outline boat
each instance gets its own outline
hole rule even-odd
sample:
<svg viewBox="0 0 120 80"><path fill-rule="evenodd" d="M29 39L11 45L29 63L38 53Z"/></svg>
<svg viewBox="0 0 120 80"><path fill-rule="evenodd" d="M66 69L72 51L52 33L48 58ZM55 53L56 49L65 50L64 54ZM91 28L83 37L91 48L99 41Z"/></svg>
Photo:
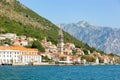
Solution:
<svg viewBox="0 0 120 80"><path fill-rule="evenodd" d="M1 63L3 64L0 65L7 65L12 66L12 64Z"/></svg>

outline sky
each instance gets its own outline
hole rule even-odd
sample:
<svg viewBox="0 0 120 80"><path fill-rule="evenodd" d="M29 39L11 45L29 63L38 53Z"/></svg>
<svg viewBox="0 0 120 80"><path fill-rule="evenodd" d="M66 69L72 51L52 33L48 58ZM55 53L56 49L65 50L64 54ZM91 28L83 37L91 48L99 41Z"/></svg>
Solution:
<svg viewBox="0 0 120 80"><path fill-rule="evenodd" d="M19 0L20 2L21 3L28 7L29 8L33 10L41 16L48 19L49 20L55 24L62 23L76 23L83 20L87 21L99 26L111 27L116 28L120 28L120 0Z"/></svg>

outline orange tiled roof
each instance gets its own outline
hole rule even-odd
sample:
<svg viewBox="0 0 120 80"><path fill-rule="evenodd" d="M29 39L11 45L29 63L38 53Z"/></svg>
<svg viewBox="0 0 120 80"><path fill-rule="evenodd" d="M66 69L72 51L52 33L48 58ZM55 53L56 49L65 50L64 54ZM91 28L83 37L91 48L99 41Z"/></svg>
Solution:
<svg viewBox="0 0 120 80"><path fill-rule="evenodd" d="M72 50L68 49L65 49L64 52L70 52Z"/></svg>
<svg viewBox="0 0 120 80"><path fill-rule="evenodd" d="M73 59L80 58L78 56L69 56Z"/></svg>
<svg viewBox="0 0 120 80"><path fill-rule="evenodd" d="M15 44L11 46L0 46L0 50L8 50L6 49L12 50L16 50L29 51L37 51L37 49L26 48L16 44Z"/></svg>
<svg viewBox="0 0 120 80"><path fill-rule="evenodd" d="M64 54L60 54L57 56L62 57L66 57L68 56Z"/></svg>
<svg viewBox="0 0 120 80"><path fill-rule="evenodd" d="M49 52L46 54L51 54L55 55L59 57L67 57L67 55L65 54L63 54L55 52L51 53Z"/></svg>
<svg viewBox="0 0 120 80"><path fill-rule="evenodd" d="M22 56L38 56L38 54L22 54Z"/></svg>
<svg viewBox="0 0 120 80"><path fill-rule="evenodd" d="M58 53L54 52L53 53L49 52L46 53L48 54L52 54L58 56Z"/></svg>
<svg viewBox="0 0 120 80"><path fill-rule="evenodd" d="M108 58L108 56L103 56L103 58Z"/></svg>

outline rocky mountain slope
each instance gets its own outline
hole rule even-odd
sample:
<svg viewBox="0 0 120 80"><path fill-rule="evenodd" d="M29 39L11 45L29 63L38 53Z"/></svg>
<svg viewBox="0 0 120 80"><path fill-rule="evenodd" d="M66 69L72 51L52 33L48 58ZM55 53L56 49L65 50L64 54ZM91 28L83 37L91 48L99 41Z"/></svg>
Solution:
<svg viewBox="0 0 120 80"><path fill-rule="evenodd" d="M58 32L59 28L48 20L42 17L36 13L34 12L30 9L20 3L19 1L15 0L0 0L0 33L16 33L18 35L24 35L28 37L31 36L29 37L34 37L38 39L44 39L42 38L47 37L47 40L51 41L56 44L57 44L58 36ZM80 47L87 50L89 49L90 50L95 50L94 48L90 48L87 44L83 44L83 43L67 33L68 32L64 32L64 40L65 42L69 42L73 43L78 47ZM103 51L98 51L101 52Z"/></svg>
<svg viewBox="0 0 120 80"><path fill-rule="evenodd" d="M88 44L92 47L94 47L98 49L102 50L108 53L113 53L120 54L120 29L113 28L107 27L103 27L97 26L86 21L81 21L77 23L73 23L65 24L66 23L59 24L61 28L72 35L78 39L83 41L84 42Z"/></svg>

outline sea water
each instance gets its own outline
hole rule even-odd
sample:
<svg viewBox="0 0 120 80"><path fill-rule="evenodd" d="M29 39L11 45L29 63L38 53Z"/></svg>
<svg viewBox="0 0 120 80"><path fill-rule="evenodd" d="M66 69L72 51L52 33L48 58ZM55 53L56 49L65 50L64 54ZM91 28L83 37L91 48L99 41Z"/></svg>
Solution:
<svg viewBox="0 0 120 80"><path fill-rule="evenodd" d="M103 65L101 66L0 66L0 80L120 80L120 65Z"/></svg>

